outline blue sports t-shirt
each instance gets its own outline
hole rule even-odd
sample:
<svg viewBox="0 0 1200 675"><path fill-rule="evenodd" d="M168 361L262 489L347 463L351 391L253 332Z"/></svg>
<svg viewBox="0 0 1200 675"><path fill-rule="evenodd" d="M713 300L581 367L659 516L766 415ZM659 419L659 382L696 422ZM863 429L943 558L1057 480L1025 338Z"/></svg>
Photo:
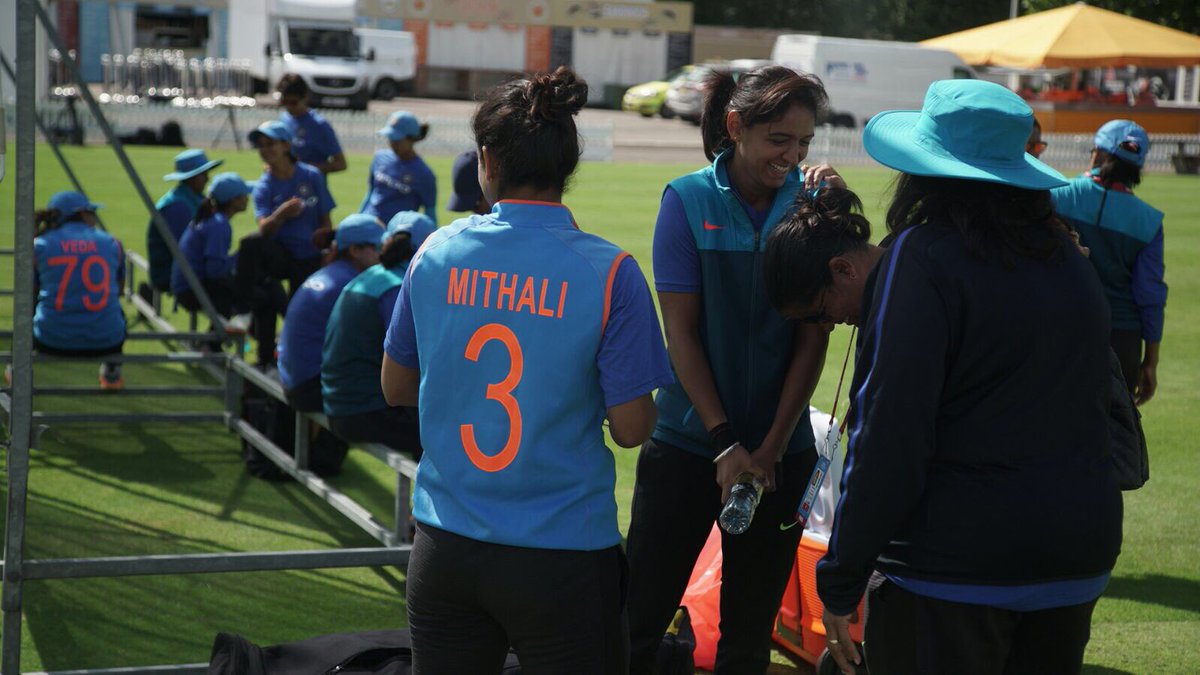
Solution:
<svg viewBox="0 0 1200 675"><path fill-rule="evenodd" d="M282 382L286 388L291 389L319 375L322 361L322 349L327 325L334 305L343 289L358 273L354 266L345 259L339 259L311 275L302 285L289 302L279 343L278 365Z"/></svg>
<svg viewBox="0 0 1200 675"><path fill-rule="evenodd" d="M306 260L317 256L321 253L311 242L312 233L320 227L322 216L329 213L336 205L326 185L324 175L312 165L298 162L292 177L285 180L274 177L269 170L265 172L255 186L252 194L256 219L262 219L272 214L279 206L292 197L301 197L306 205L299 215L283 223L271 238L283 245L296 260Z"/></svg>
<svg viewBox="0 0 1200 675"><path fill-rule="evenodd" d="M310 110L298 117L294 117L286 111L281 112L280 118L289 128L293 135L291 145L293 154L302 162L313 165L325 163L334 155L343 152L332 126L316 111Z"/></svg>
<svg viewBox="0 0 1200 675"><path fill-rule="evenodd" d="M361 208L362 213L374 215L386 224L397 212L421 210L436 223L436 178L426 163L418 156L406 161L401 159L390 149L382 149L375 153L369 172L367 193Z"/></svg>
<svg viewBox="0 0 1200 675"><path fill-rule="evenodd" d="M225 214L217 212L202 221L193 223L185 231L179 243L185 258L193 271L201 280L222 278L233 274L236 256L229 253L232 239L232 228ZM171 292L176 295L190 288L179 265L175 264L172 271Z"/></svg>
<svg viewBox="0 0 1200 675"><path fill-rule="evenodd" d="M119 346L124 341L126 326L119 300L124 279L124 254L122 245L109 234L79 221L65 223L35 238L35 257L38 291L38 300L34 320L34 336L43 344L60 350L96 350Z"/></svg>
<svg viewBox="0 0 1200 675"><path fill-rule="evenodd" d="M417 521L481 541L532 548L598 550L620 543L616 518L614 457L604 443L602 425L607 409L628 402L673 381L649 288L636 263L612 244L579 230L565 206L541 202L500 201L489 214L459 220L428 238L409 267L384 346L389 357L421 372L419 410L424 450L413 495Z"/></svg>

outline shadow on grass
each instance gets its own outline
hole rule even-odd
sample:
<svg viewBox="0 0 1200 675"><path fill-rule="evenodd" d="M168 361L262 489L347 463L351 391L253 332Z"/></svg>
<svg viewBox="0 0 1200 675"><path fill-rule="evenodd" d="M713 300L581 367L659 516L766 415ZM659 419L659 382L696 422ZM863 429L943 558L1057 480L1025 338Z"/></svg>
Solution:
<svg viewBox="0 0 1200 675"><path fill-rule="evenodd" d="M1113 577L1104 593L1105 597L1126 599L1200 614L1200 581L1158 574L1152 574L1136 577Z"/></svg>
<svg viewBox="0 0 1200 675"><path fill-rule="evenodd" d="M1129 671L1102 666L1084 664L1080 675L1136 675Z"/></svg>

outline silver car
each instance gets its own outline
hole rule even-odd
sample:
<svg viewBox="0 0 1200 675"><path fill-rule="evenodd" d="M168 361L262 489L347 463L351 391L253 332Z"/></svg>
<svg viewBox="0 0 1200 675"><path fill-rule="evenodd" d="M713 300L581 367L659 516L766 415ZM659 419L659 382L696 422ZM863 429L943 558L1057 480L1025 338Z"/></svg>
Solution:
<svg viewBox="0 0 1200 675"><path fill-rule="evenodd" d="M698 65L690 71L675 80L667 91L663 107L670 112L663 117L676 116L699 125L704 103L703 83L709 74L715 71L731 72L735 79L745 72L770 64L770 60L756 59L738 59L728 62L710 62Z"/></svg>

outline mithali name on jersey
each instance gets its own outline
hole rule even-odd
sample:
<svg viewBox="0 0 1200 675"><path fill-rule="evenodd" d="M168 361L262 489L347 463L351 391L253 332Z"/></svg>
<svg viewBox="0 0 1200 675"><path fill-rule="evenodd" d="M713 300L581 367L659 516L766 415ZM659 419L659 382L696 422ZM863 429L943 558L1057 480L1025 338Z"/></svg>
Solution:
<svg viewBox="0 0 1200 675"><path fill-rule="evenodd" d="M562 319L569 282L554 283L548 279L486 270L451 267L447 292L447 304L454 305L478 306L516 312L527 312L532 315ZM548 292L555 292L557 297L547 297Z"/></svg>

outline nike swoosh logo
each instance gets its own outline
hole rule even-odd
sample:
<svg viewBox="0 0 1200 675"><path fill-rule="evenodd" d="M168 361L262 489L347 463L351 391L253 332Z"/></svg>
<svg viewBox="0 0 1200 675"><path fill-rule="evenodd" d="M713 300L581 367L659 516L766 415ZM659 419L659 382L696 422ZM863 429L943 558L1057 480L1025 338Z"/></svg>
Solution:
<svg viewBox="0 0 1200 675"><path fill-rule="evenodd" d="M711 224L707 221L703 221L703 226L705 230L717 230L724 229L724 226Z"/></svg>
<svg viewBox="0 0 1200 675"><path fill-rule="evenodd" d="M798 524L797 520L792 522L788 524L780 524L779 527L780 531L785 531L790 529Z"/></svg>

